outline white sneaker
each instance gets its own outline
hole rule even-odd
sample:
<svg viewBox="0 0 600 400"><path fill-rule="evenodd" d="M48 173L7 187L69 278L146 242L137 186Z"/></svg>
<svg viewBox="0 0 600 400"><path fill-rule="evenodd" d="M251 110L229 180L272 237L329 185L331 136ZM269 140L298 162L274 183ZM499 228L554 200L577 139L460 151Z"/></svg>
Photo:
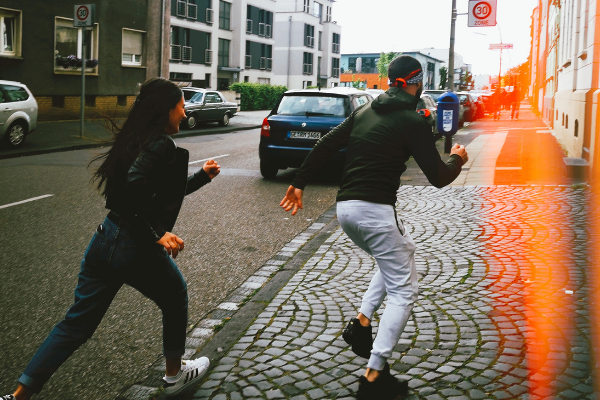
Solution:
<svg viewBox="0 0 600 400"><path fill-rule="evenodd" d="M167 396L172 396L178 394L182 391L200 380L206 373L210 364L208 357L202 357L192 360L182 360L182 367L177 376L175 382L169 383L163 378L164 382L163 386L164 392Z"/></svg>
<svg viewBox="0 0 600 400"><path fill-rule="evenodd" d="M8 395L0 396L0 400L15 400L15 397L11 394Z"/></svg>

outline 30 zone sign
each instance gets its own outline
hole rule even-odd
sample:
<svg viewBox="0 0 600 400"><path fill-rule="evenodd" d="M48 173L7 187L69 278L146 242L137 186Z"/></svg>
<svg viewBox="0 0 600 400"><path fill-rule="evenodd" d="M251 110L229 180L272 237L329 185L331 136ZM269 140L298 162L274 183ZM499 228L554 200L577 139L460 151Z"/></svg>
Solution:
<svg viewBox="0 0 600 400"><path fill-rule="evenodd" d="M469 0L469 12L468 27L481 27L496 26L496 0Z"/></svg>

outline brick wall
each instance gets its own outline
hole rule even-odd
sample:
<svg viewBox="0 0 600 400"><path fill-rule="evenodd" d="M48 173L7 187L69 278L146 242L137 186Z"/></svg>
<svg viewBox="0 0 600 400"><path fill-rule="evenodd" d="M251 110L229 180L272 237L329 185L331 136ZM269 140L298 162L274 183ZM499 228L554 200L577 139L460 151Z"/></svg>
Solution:
<svg viewBox="0 0 600 400"><path fill-rule="evenodd" d="M75 120L80 118L80 96L64 96L57 98L57 106L53 106L53 97L35 97L38 104L38 121ZM136 98L135 96L126 96L121 100L125 100L124 105L118 105L118 96L95 96L95 106L91 107L86 105L85 110L85 118L88 119L100 117L104 115L108 115L112 117L125 117Z"/></svg>

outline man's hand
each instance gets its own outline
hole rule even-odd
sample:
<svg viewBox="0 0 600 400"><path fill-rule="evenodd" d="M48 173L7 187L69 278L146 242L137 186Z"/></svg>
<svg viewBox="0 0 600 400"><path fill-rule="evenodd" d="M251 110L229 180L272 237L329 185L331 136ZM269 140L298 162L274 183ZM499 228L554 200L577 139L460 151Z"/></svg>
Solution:
<svg viewBox="0 0 600 400"><path fill-rule="evenodd" d="M180 251L184 249L184 241L175 235L167 231L160 240L155 242L165 247L165 249L169 255L171 255L175 259Z"/></svg>
<svg viewBox="0 0 600 400"><path fill-rule="evenodd" d="M206 172L210 179L212 179L217 176L220 172L220 167L217 162L211 159L207 161L206 162L202 167L205 172Z"/></svg>
<svg viewBox="0 0 600 400"><path fill-rule="evenodd" d="M461 157L463 161L463 166L468 160L468 155L464 146L457 143L452 147L450 154L452 155L455 154L460 156Z"/></svg>
<svg viewBox="0 0 600 400"><path fill-rule="evenodd" d="M280 203L280 206L286 211L292 210L292 215L295 215L297 213L298 209L302 209L302 200L303 190L294 187L290 185L285 196Z"/></svg>

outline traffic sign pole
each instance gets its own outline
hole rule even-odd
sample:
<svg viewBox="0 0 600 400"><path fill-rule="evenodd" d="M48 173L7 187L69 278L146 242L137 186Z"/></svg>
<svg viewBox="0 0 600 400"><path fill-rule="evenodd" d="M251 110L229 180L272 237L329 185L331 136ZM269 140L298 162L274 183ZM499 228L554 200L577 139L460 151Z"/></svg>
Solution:
<svg viewBox="0 0 600 400"><path fill-rule="evenodd" d="M80 121L81 119L80 126L80 137L84 137L84 125L85 103L85 76L86 54L86 31L84 27L81 28L82 44L82 54L81 61L82 59L81 74L81 100Z"/></svg>

